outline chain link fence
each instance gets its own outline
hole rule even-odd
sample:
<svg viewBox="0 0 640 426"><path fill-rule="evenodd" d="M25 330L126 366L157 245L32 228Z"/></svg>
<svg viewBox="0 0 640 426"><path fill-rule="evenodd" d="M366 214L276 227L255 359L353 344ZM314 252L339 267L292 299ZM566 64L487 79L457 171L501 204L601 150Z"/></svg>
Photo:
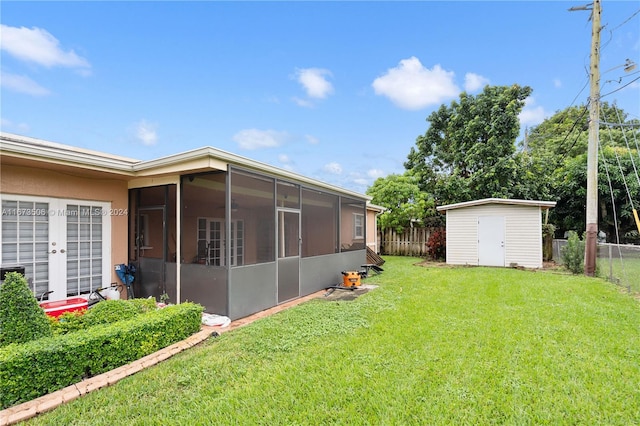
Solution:
<svg viewBox="0 0 640 426"><path fill-rule="evenodd" d="M626 289L627 291L635 293L640 292L640 246L636 245L622 245L606 243L598 243L597 248L597 275ZM561 249L567 244L567 240L561 239L553 239L553 259L557 264L562 264Z"/></svg>

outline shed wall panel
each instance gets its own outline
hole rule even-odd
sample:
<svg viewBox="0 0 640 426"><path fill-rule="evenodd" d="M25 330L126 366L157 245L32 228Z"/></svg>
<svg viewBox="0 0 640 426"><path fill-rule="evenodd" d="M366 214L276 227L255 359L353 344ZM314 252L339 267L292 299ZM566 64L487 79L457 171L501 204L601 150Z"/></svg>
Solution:
<svg viewBox="0 0 640 426"><path fill-rule="evenodd" d="M540 207L511 206L504 206L507 207L506 239L508 243L508 248L506 251L506 265L515 264L526 267L534 268L538 268L542 267L542 224Z"/></svg>
<svg viewBox="0 0 640 426"><path fill-rule="evenodd" d="M477 214L467 209L459 209L447 212L447 235L447 249L446 253L447 263L451 264L468 265L478 265L477 236Z"/></svg>

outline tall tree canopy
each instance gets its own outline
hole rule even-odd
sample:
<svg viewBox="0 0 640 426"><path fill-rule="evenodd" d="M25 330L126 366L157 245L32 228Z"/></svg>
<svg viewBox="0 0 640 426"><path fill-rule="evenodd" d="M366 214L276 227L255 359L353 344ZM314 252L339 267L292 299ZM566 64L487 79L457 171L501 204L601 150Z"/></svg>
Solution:
<svg viewBox="0 0 640 426"><path fill-rule="evenodd" d="M513 186L514 178L518 178L521 173L519 169L522 159L516 158L515 154L516 148L515 143L520 129L518 116L524 106L524 101L532 91L530 87L512 86L486 86L481 94L475 96L462 92L459 101L453 101L448 107L443 105L428 117L429 127L425 134L417 138L415 147L411 148L405 168L412 171L418 178L421 189L433 194L439 205L489 197L517 197L522 195L513 191L520 186Z"/></svg>
<svg viewBox="0 0 640 426"><path fill-rule="evenodd" d="M537 157L546 157L554 162L554 168L560 167L565 159L578 156L587 152L588 138L588 106L582 105L569 107L556 113L531 130L526 139L526 150L532 152ZM626 122L628 114L618 109L616 105L603 102L600 107L600 117L602 122ZM615 145L624 146L622 128L608 128L603 124L600 129L602 133L600 139L606 144L610 144L612 135ZM612 134L608 131L612 129Z"/></svg>
<svg viewBox="0 0 640 426"><path fill-rule="evenodd" d="M588 120L587 105L566 108L532 129L527 141L528 154L539 164L547 164L547 176L551 176L548 187L552 200L558 201L556 207L551 210L550 220L556 224L559 237L571 229L581 234L585 228L587 152L588 136ZM600 116L601 122L599 134L600 144L598 165L598 228L605 233L608 241L613 242L617 241L616 228L622 242L635 242L640 241L632 213L632 206L640 210L640 183L637 172L640 165L640 156L637 148L640 141L640 131L637 120L628 120L628 114L613 105L603 102L601 106ZM606 122L623 125L610 125Z"/></svg>
<svg viewBox="0 0 640 426"><path fill-rule="evenodd" d="M442 219L435 209L435 203L428 193L420 190L416 177L409 172L405 172L403 175L393 174L383 178L378 178L366 192L372 197L371 203L385 207L386 211L379 216L379 224L382 229L393 228L400 232L407 227L411 226L412 222L417 222L417 226L442 226Z"/></svg>

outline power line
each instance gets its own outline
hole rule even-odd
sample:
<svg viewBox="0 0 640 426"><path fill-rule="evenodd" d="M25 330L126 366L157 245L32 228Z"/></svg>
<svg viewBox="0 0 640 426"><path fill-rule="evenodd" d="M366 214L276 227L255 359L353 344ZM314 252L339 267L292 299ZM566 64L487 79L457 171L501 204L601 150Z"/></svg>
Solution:
<svg viewBox="0 0 640 426"><path fill-rule="evenodd" d="M622 86L612 91L600 96L600 98L602 98L612 94L623 89L636 81L640 80L640 76L639 76Z"/></svg>
<svg viewBox="0 0 640 426"><path fill-rule="evenodd" d="M575 128L576 126L581 120L584 116L587 111L587 107L586 105L583 109L582 113L579 118L575 121L572 127L567 134L564 139L561 143L560 146L562 146L571 134ZM563 162L568 154L574 147L577 142L577 141L580 136L580 134L578 134L571 145L568 150L567 149L561 159L561 162Z"/></svg>
<svg viewBox="0 0 640 426"><path fill-rule="evenodd" d="M610 31L612 32L621 27L627 23L637 15L640 13L640 9L639 9L628 18L620 24L611 30Z"/></svg>
<svg viewBox="0 0 640 426"><path fill-rule="evenodd" d="M600 120L599 124L614 127L629 127L633 128L636 127L640 127L640 123L613 123Z"/></svg>

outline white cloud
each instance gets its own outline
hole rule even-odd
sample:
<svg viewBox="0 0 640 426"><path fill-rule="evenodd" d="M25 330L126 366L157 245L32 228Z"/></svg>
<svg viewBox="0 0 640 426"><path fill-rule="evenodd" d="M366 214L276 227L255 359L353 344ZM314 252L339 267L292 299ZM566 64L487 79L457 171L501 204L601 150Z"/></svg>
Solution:
<svg viewBox="0 0 640 426"><path fill-rule="evenodd" d="M29 131L30 130L29 126L25 123L15 123L8 119L4 118L0 118L0 128L5 131L9 129L18 129L21 133L25 133Z"/></svg>
<svg viewBox="0 0 640 426"><path fill-rule="evenodd" d="M295 76L296 80L303 86L308 96L315 99L324 99L335 91L332 85L326 78L333 76L329 70L317 68L305 68L303 69L296 69Z"/></svg>
<svg viewBox="0 0 640 426"><path fill-rule="evenodd" d="M252 150L264 148L269 148L281 146L288 138L289 136L287 132L281 132L273 130L246 129L238 132L231 138L238 144L241 149Z"/></svg>
<svg viewBox="0 0 640 426"><path fill-rule="evenodd" d="M291 162L291 161L290 157L286 154L279 154L278 156L278 160L282 163L286 164Z"/></svg>
<svg viewBox="0 0 640 426"><path fill-rule="evenodd" d="M556 88L560 88L562 87L562 83L560 79L557 78L553 80L554 87Z"/></svg>
<svg viewBox="0 0 640 426"><path fill-rule="evenodd" d="M50 67L59 66L77 69L83 73L88 73L91 66L86 59L78 55L72 50L64 50L60 47L59 42L55 37L45 30L40 28L34 27L30 29L25 27L13 27L5 25L0 25L0 31L2 38L1 49L13 56L21 60L38 64L50 68Z"/></svg>
<svg viewBox="0 0 640 426"><path fill-rule="evenodd" d="M303 99L297 97L293 97L292 99L294 103L295 103L299 106L309 108L313 107L314 105L311 101Z"/></svg>
<svg viewBox="0 0 640 426"><path fill-rule="evenodd" d="M311 135L305 135L305 137L308 143L314 145L318 144L319 143L319 139Z"/></svg>
<svg viewBox="0 0 640 426"><path fill-rule="evenodd" d="M43 87L28 77L19 75L2 72L0 75L0 85L5 88L16 92L28 94L34 96L45 96L50 94L49 90Z"/></svg>
<svg viewBox="0 0 640 426"><path fill-rule="evenodd" d="M490 83L489 79L480 75L473 73L466 73L465 76L465 84L464 82L465 91L473 93L481 89L485 86Z"/></svg>
<svg viewBox="0 0 640 426"><path fill-rule="evenodd" d="M439 65L435 65L431 70L424 67L416 57L400 60L398 67L389 69L383 76L376 78L372 84L376 94L386 96L401 109L416 110L424 108L430 105L437 105L448 99L456 97L460 91L453 81L454 73L442 69Z"/></svg>
<svg viewBox="0 0 640 426"><path fill-rule="evenodd" d="M332 162L325 165L324 164L323 170L331 174L335 174L337 175L342 174L342 167L339 163L335 162Z"/></svg>
<svg viewBox="0 0 640 426"><path fill-rule="evenodd" d="M280 163L280 167L286 170L293 171L294 169L294 161L286 154L278 154L278 159Z"/></svg>
<svg viewBox="0 0 640 426"><path fill-rule="evenodd" d="M135 131L135 136L143 145L147 146L151 146L156 144L158 139L157 132L157 124L148 122L144 119L136 123L134 131Z"/></svg>
<svg viewBox="0 0 640 426"><path fill-rule="evenodd" d="M374 180L380 177L381 177L385 176L385 172L380 169L369 169L367 172L367 176L372 179Z"/></svg>
<svg viewBox="0 0 640 426"><path fill-rule="evenodd" d="M521 124L526 125L536 125L541 123L548 115L542 106L536 106L535 98L531 97L525 98L525 105L523 109L519 115L519 120Z"/></svg>

